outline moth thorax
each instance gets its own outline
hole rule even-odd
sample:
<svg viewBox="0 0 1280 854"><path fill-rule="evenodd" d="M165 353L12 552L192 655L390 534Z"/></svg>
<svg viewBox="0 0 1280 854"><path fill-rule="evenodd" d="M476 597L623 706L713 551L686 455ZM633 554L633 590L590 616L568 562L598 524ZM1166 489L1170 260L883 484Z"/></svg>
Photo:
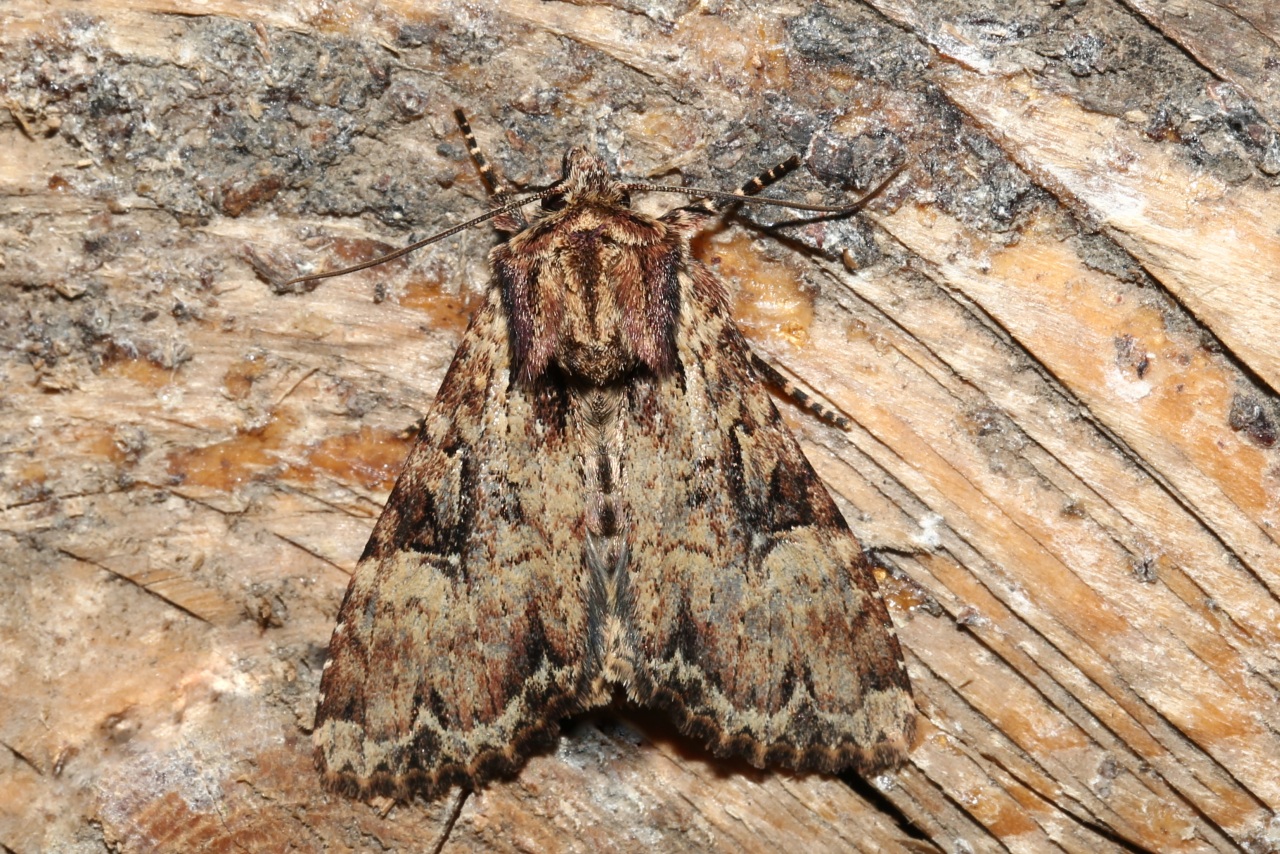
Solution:
<svg viewBox="0 0 1280 854"><path fill-rule="evenodd" d="M606 275L592 281L575 280L566 276L565 309L562 316L554 359L566 373L598 385L611 383L627 375L636 366L636 356L625 332L624 308L620 305Z"/></svg>
<svg viewBox="0 0 1280 854"><path fill-rule="evenodd" d="M644 321L647 310L644 297L651 283L644 281L644 269L638 258L644 248L624 244L613 232L619 224L606 218L594 227L568 233L558 260L558 270L550 271L546 285L561 287L563 304L554 359L569 374L599 385L615 382L630 374L639 362L648 362L656 346L648 339L653 331Z"/></svg>
<svg viewBox="0 0 1280 854"><path fill-rule="evenodd" d="M524 381L537 380L553 362L568 376L598 387L621 381L642 365L661 375L674 365L674 329L678 303L676 270L680 267L682 244L670 238L663 224L613 205L575 205L517 235L507 246L494 251L494 267L503 288L513 340L515 360Z"/></svg>

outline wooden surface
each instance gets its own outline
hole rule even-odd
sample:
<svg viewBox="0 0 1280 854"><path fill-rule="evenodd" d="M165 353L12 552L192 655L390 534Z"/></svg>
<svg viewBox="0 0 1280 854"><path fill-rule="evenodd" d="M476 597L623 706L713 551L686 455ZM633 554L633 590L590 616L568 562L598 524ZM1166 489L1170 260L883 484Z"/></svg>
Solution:
<svg viewBox="0 0 1280 854"><path fill-rule="evenodd" d="M652 714L625 709L570 722L558 750L466 802L445 851L773 851L777 850L1268 851L1280 849L1280 545L1280 407L1280 20L1268 2L985 4L964 0L785 6L681 2L548 3L200 4L12 0L0 6L0 504L0 837L8 851L422 851L441 833L451 804L361 805L321 791L311 769L309 735L323 651L349 574L485 279L491 232L478 228L380 270L327 282L309 293L278 293L254 272L350 264L484 210L483 194L449 115L464 106L491 156L517 182L549 182L567 145L595 145L631 176L728 188L799 149L811 167L786 182L786 197L830 203L849 198L904 161L904 173L861 219L766 232L743 215L699 243L739 292L739 318L761 352L854 419L848 434L786 411L859 535L878 557L924 720L908 765L872 780L802 777L717 761Z"/></svg>

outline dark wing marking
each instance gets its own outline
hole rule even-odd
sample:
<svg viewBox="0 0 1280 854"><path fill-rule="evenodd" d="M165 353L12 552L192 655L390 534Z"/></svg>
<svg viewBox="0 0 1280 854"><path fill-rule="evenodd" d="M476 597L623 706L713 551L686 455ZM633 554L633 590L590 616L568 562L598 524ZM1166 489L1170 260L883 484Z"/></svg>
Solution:
<svg viewBox="0 0 1280 854"><path fill-rule="evenodd" d="M913 727L914 710L900 648L862 550L752 369L750 350L723 307L718 283L694 260L682 273L677 370L662 379L638 379L632 388L623 465L626 514L630 525L628 581L631 613L632 699L670 709L683 731L706 740L717 754L740 754L757 766L776 763L803 770L877 769L904 759Z"/></svg>
<svg viewBox="0 0 1280 854"><path fill-rule="evenodd" d="M495 775L513 772L536 743L549 741L556 733L556 720L580 707L588 690L586 574L564 571L567 555L582 555L583 521L580 467L566 426L562 384L548 381L531 393L511 383L508 333L496 288L472 321L354 575L339 614L321 684L314 739L317 764L330 786L360 795L435 796L453 783L474 787Z"/></svg>

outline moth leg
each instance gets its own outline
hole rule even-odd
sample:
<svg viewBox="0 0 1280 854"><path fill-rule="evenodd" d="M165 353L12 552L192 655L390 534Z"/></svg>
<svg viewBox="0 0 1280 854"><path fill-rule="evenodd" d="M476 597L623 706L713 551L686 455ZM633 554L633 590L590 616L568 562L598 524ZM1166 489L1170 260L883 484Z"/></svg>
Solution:
<svg viewBox="0 0 1280 854"><path fill-rule="evenodd" d="M793 155L775 166L761 172L742 185L734 194L742 196L751 196L756 194L793 171L802 163L799 155Z"/></svg>
<svg viewBox="0 0 1280 854"><path fill-rule="evenodd" d="M463 785L455 795L453 805L435 844L431 850L431 854L441 854L450 837L465 804L473 792L473 788Z"/></svg>
<svg viewBox="0 0 1280 854"><path fill-rule="evenodd" d="M504 205L514 195L515 189L509 186L493 168L481 149L469 123L461 109L456 109L454 113L456 121L463 134L468 153L476 166L487 192L497 207ZM514 233L521 230L527 226L527 221L519 210L494 218L494 227L502 231Z"/></svg>
<svg viewBox="0 0 1280 854"><path fill-rule="evenodd" d="M850 420L832 408L817 401L808 393L752 351L749 351L751 363L767 385L774 387L790 400L818 418L846 431L850 426ZM742 197L752 196L794 171L802 162L798 155L793 155L777 165L763 171L744 183L733 195ZM713 214L729 204L732 200L701 199L685 208L697 213Z"/></svg>
<svg viewBox="0 0 1280 854"><path fill-rule="evenodd" d="M802 163L801 158L797 155L793 155L786 160L754 176L732 194L736 197L745 197L754 195L793 171ZM716 214L735 202L732 197L715 199L702 198L680 209L703 215Z"/></svg>
<svg viewBox="0 0 1280 854"><path fill-rule="evenodd" d="M843 430L848 430L851 426L850 420L835 409L817 400L753 351L749 351L752 366L766 384L774 388L784 396L816 417Z"/></svg>

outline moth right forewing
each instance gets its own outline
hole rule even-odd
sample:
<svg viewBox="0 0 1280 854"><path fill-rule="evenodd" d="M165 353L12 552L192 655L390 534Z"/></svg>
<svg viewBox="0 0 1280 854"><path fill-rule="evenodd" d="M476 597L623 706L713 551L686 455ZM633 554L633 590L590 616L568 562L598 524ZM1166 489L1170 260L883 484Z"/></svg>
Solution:
<svg viewBox="0 0 1280 854"><path fill-rule="evenodd" d="M677 370L672 375L635 383L624 460L624 509L633 526L628 567L634 678L629 690L636 701L668 707L683 730L706 740L715 752L743 755L755 764L781 764L804 770L876 769L904 758L915 718L910 688L894 629L861 548L774 406L767 388L752 369L750 352L723 305L721 284L691 260L682 280Z"/></svg>

